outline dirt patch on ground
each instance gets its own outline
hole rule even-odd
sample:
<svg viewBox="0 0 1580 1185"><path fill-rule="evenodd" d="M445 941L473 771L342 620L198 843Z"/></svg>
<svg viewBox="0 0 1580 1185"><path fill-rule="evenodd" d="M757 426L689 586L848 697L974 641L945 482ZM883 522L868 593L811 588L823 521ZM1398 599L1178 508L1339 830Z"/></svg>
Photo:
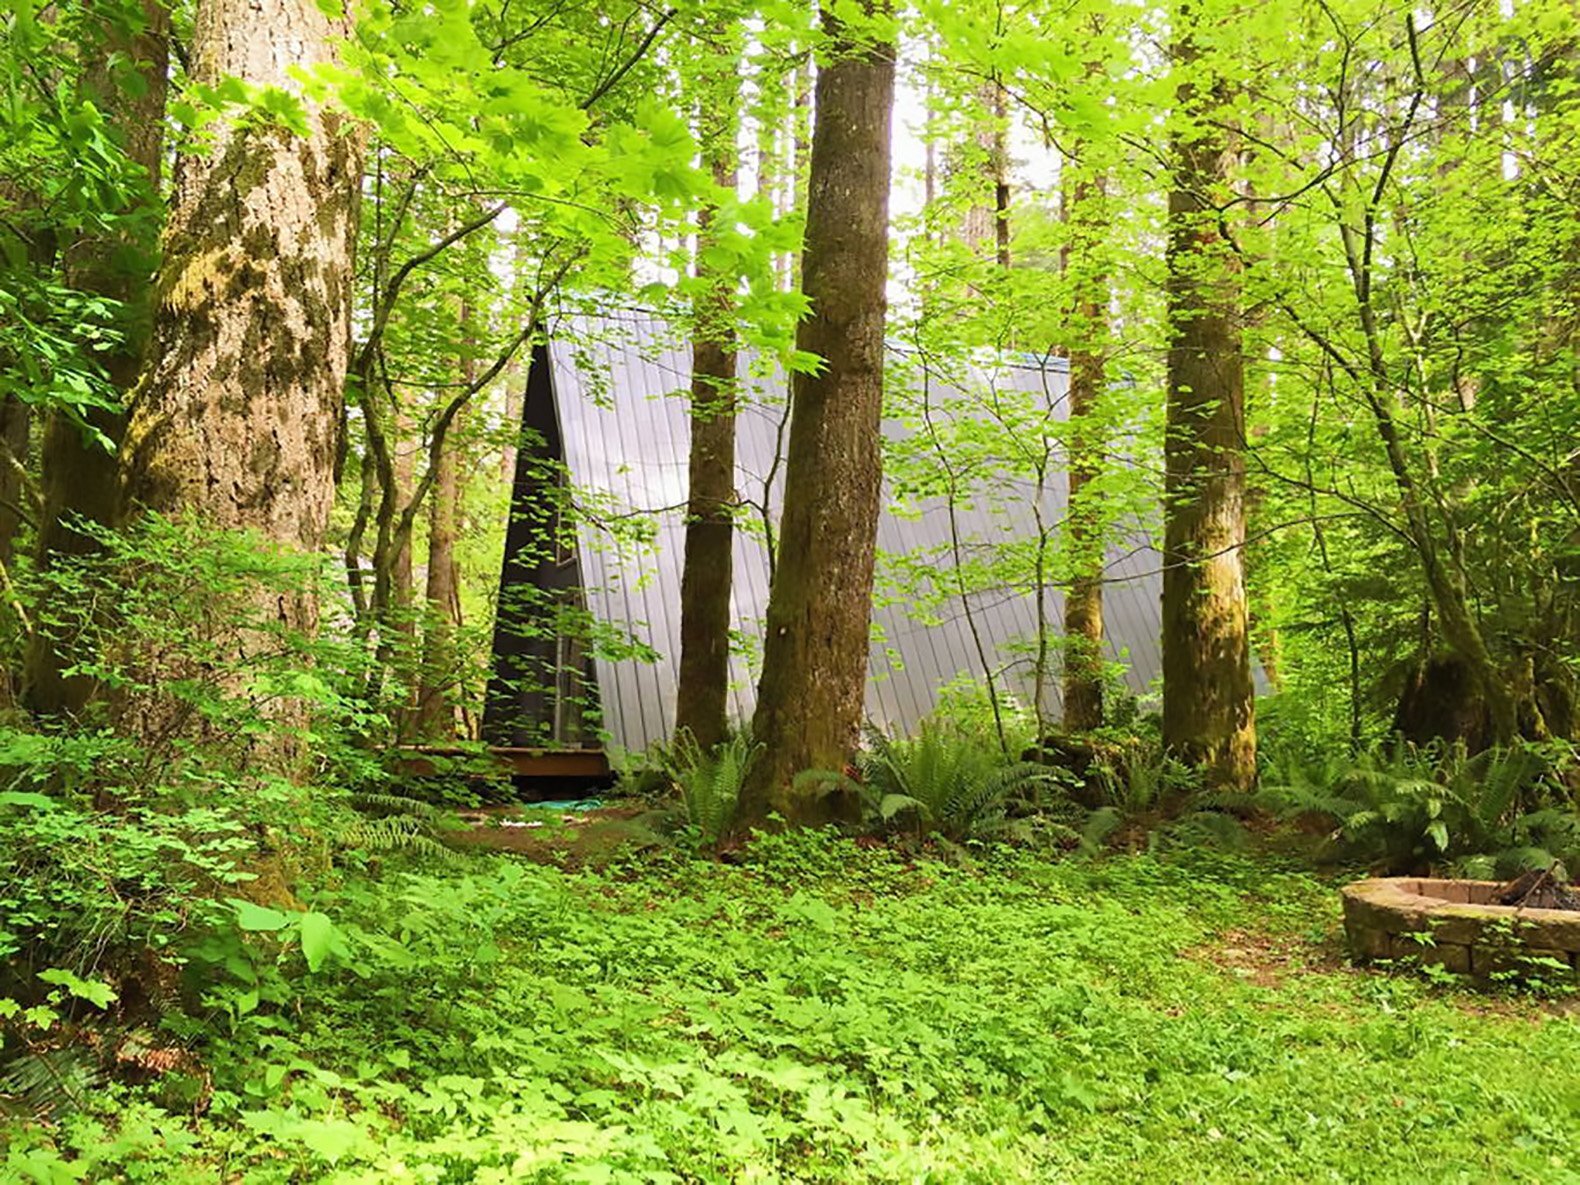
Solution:
<svg viewBox="0 0 1580 1185"><path fill-rule="evenodd" d="M1183 951L1181 957L1208 964L1262 988L1277 989L1299 974L1340 973L1361 978L1399 975L1399 971L1376 967L1359 967L1350 963L1341 937L1335 934L1321 944L1293 935L1235 929L1222 932L1215 940ZM1517 992L1476 990L1470 987L1443 985L1441 998L1470 1016L1542 1023L1556 1016L1580 1017L1580 995L1549 997Z"/></svg>
<svg viewBox="0 0 1580 1185"><path fill-rule="evenodd" d="M668 842L659 829L663 821L662 814L640 806L619 806L572 812L556 812L517 807L492 808L461 813L467 827L446 837L454 847L508 852L537 862L564 867L604 867L620 855L667 846Z"/></svg>
<svg viewBox="0 0 1580 1185"><path fill-rule="evenodd" d="M1294 935L1232 929L1223 932L1213 941L1184 951L1181 956L1209 964L1259 987L1274 988L1281 986L1289 976L1302 973L1343 971L1350 969L1338 940L1318 944Z"/></svg>

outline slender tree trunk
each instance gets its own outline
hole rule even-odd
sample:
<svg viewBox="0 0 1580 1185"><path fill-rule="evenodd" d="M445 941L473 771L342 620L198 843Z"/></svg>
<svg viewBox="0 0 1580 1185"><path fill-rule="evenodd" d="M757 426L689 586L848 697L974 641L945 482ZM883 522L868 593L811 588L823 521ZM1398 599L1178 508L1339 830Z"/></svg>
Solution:
<svg viewBox="0 0 1580 1185"><path fill-rule="evenodd" d="M400 420L395 411L395 399L380 375L369 373L358 378L369 449L377 481L372 517L374 538L370 562L372 582L369 604L370 625L378 631L378 654L381 664L389 661L398 631L393 622L402 549L397 536L401 513L405 505L401 483ZM413 474L408 461L407 487Z"/></svg>
<svg viewBox="0 0 1580 1185"><path fill-rule="evenodd" d="M1491 653L1472 605L1467 578L1461 562L1462 550L1452 518L1444 512L1437 515L1445 539L1440 542L1429 504L1428 492L1435 480L1429 458L1425 489L1412 468L1397 420L1397 397L1390 375L1373 297L1372 244L1376 241L1375 210L1368 209L1360 230L1341 224L1340 228L1359 321L1368 352L1364 394L1400 498L1400 507L1419 558L1443 634L1454 651L1468 666L1487 703L1496 743L1507 744L1521 736L1522 699L1527 719L1524 730L1533 739L1547 739L1547 728L1533 697L1517 695Z"/></svg>
<svg viewBox="0 0 1580 1185"><path fill-rule="evenodd" d="M1546 725L1533 698L1517 696L1491 653L1472 606L1464 571L1436 537L1433 522L1409 463L1393 412L1394 393L1387 383L1369 301L1363 298L1361 310L1368 337L1373 343L1372 365L1377 387L1366 394L1399 495L1408 530L1422 564L1423 571L1443 635L1457 655L1467 664L1487 703L1496 743L1509 744L1524 732L1537 741L1548 739ZM1530 717L1522 731L1521 706ZM1444 530L1452 534L1453 524L1447 523Z"/></svg>
<svg viewBox="0 0 1580 1185"><path fill-rule="evenodd" d="M1189 33L1190 9L1184 9L1185 31L1176 48L1175 61L1185 77L1178 89L1179 118L1189 123L1174 134L1174 185L1169 199L1168 292L1169 324L1163 607L1164 745L1201 769L1210 788L1248 790L1255 781L1255 723L1242 551L1245 542L1243 365L1238 320L1238 278L1220 231L1216 205L1229 190L1230 146L1205 115L1223 105L1222 83L1201 84L1201 64Z"/></svg>
<svg viewBox="0 0 1580 1185"><path fill-rule="evenodd" d="M456 554L461 494L458 417L446 437L435 472L429 509L429 544L425 591L427 605L418 705L420 734L431 739L450 739L455 733L454 707L451 698L455 668L455 636L460 623L459 576Z"/></svg>
<svg viewBox="0 0 1580 1185"><path fill-rule="evenodd" d="M1000 268L1006 270L1011 267L1010 182L1010 163L1008 146L1007 109L1007 95L1003 82L995 80L992 85L992 108L994 119L991 147L991 163L994 186L994 237L996 262Z"/></svg>
<svg viewBox="0 0 1580 1185"><path fill-rule="evenodd" d="M806 211L809 194L811 146L809 140L812 117L812 102L816 71L812 53L808 50L796 71L794 80L795 96L791 114L792 129L789 139L790 161L788 185L789 213ZM803 237L802 249L785 254L783 261L784 286L790 291L802 287L802 269L806 242Z"/></svg>
<svg viewBox="0 0 1580 1185"><path fill-rule="evenodd" d="M713 239L713 210L700 213L695 273L707 286L694 305L688 502L681 594L680 651L675 733L689 732L701 748L710 748L724 739L726 731L733 554L733 518L735 509L736 369L733 276L713 275L704 258ZM704 143L715 182L728 190L737 184L732 95L709 95L704 101ZM734 92L733 76L726 90Z"/></svg>
<svg viewBox="0 0 1580 1185"><path fill-rule="evenodd" d="M416 461L421 442L413 439L412 418L393 389L391 393L394 409L395 438L391 443L393 451L393 482L389 491L388 509L390 514L387 530L390 545L389 624L401 644L409 649L416 639L414 566L412 531L400 531L400 514L409 503L416 479ZM381 533L387 524L380 518Z"/></svg>
<svg viewBox="0 0 1580 1185"><path fill-rule="evenodd" d="M505 435L501 451L500 476L507 485L514 480L519 438L521 432L531 354L531 349L523 349L509 366L503 387L503 416ZM518 229L513 251L512 285L519 291L526 283L523 277L529 262L526 233Z"/></svg>
<svg viewBox="0 0 1580 1185"><path fill-rule="evenodd" d="M1108 276L1101 260L1103 234L1106 228L1104 177L1081 180L1072 187L1068 215L1073 248L1069 270L1076 292L1076 346L1070 353L1069 415L1070 419L1068 539L1074 568L1064 604L1065 647L1062 690L1064 728L1072 732L1088 731L1103 726L1103 616L1104 533L1099 501L1091 486L1100 477L1103 461L1103 435L1097 422L1097 403L1106 384L1105 334L1108 311Z"/></svg>
<svg viewBox="0 0 1580 1185"><path fill-rule="evenodd" d="M982 83L976 92L986 117L973 135L984 160L989 189L986 200L973 203L966 211L961 226L961 237L974 253L983 254L991 247L996 265L1006 269L1010 267L1009 172L1006 122L1007 114L1004 86L994 78Z"/></svg>
<svg viewBox="0 0 1580 1185"><path fill-rule="evenodd" d="M1251 632L1255 656L1272 690L1277 693L1283 686L1282 638L1276 623L1277 592L1270 588L1262 573L1271 566L1267 561L1270 538L1247 544L1243 555L1248 602L1248 627ZM1264 515L1268 492L1264 483L1248 477L1245 496L1248 530L1254 536ZM1266 425L1260 425L1251 432L1253 440L1266 436Z"/></svg>
<svg viewBox="0 0 1580 1185"><path fill-rule="evenodd" d="M24 519L23 503L27 493L25 478L29 453L30 419L28 405L14 396L0 397L0 564L8 565L13 557L17 532Z"/></svg>
<svg viewBox="0 0 1580 1185"><path fill-rule="evenodd" d="M8 628L21 630L30 650L38 647L38 637L29 617L15 599L11 568L17 531L24 520L23 500L26 495L26 460L28 448L29 421L27 404L12 396L0 397L0 598L0 615L14 619L7 622ZM15 707L19 697L19 672L4 668L0 673L0 712Z"/></svg>
<svg viewBox="0 0 1580 1185"><path fill-rule="evenodd" d="M158 283L151 362L133 398L123 452L123 495L127 508L196 514L215 527L248 528L285 544L315 550L322 544L333 499L337 434L349 353L352 267L360 170L357 137L339 115L308 104L306 136L255 120L222 119L212 127L210 150L178 160L175 195ZM292 72L331 61L333 39L348 32L349 18L332 18L310 0L199 0L191 41L192 77L211 86L232 75L252 84L300 92ZM313 628L317 606L303 596L275 609L284 625Z"/></svg>
<svg viewBox="0 0 1580 1185"><path fill-rule="evenodd" d="M793 825L847 814L854 804L793 788L792 778L807 768L840 769L854 757L862 715L869 647L869 621L881 487L881 417L887 270L891 119L895 73L893 44L853 43L827 10L823 20L832 40L829 63L818 73L802 285L812 310L798 330L797 346L826 360L821 373L795 375L780 554L767 611L765 654L753 731L764 750L743 790L738 825L758 824L775 810Z"/></svg>
<svg viewBox="0 0 1580 1185"><path fill-rule="evenodd" d="M456 634L460 625L459 573L456 553L463 488L461 477L461 433L465 409L460 410L446 432L435 462L429 509L428 557L425 588L426 610L418 702L418 726L421 736L438 740L452 739L455 734L455 707L453 701ZM471 318L470 308L463 306L460 318L466 350L459 372L468 386L476 381L476 366L465 330Z"/></svg>
<svg viewBox="0 0 1580 1185"><path fill-rule="evenodd" d="M378 493L378 479L377 466L371 446L364 446L359 459L358 474L359 479L357 508L347 535L344 558L353 611L358 628L358 637L365 639L367 629L371 622L367 570L364 566L362 548L368 526L372 519Z"/></svg>
<svg viewBox="0 0 1580 1185"><path fill-rule="evenodd" d="M981 81L975 88L975 120L968 145L946 146L944 153L944 192L966 192L971 200L952 228L938 228L938 242L959 242L978 263L993 262L993 269L982 269L979 280L967 282L954 299L966 298L968 302L987 303L994 301L993 286L1011 267L1008 158L1003 84L994 76ZM937 310L949 307L951 299L937 300L937 291L950 288L941 272L923 294L923 319L936 320ZM924 232L931 238L935 220L932 202L937 179L927 177L928 204L924 214ZM1015 329L1012 323L998 344L1004 348L1015 348Z"/></svg>
<svg viewBox="0 0 1580 1185"><path fill-rule="evenodd" d="M129 162L144 173L144 182L128 196L132 206L119 212L133 229L80 237L66 249L64 263L68 285L121 302L123 343L99 356L107 377L117 392L130 393L142 366L148 340L149 294L157 255L153 238L157 212L168 71L168 14L161 0L144 0L140 8L142 28L132 35L121 32L123 18L104 21L108 33L84 71L86 97L106 112ZM125 410L104 408L89 411L87 421L98 439L61 414L50 414L44 421L40 451L40 490L43 502L36 548L39 567L47 568L56 556L89 554L96 547L92 538L71 525L76 517L102 526L114 525L118 508L118 467L110 445L119 445L125 429ZM74 714L84 706L92 688L91 680L61 676L66 660L51 637L41 633L33 637L26 656L25 684L31 709L46 715ZM137 82L133 90L112 71L112 58L132 64Z"/></svg>

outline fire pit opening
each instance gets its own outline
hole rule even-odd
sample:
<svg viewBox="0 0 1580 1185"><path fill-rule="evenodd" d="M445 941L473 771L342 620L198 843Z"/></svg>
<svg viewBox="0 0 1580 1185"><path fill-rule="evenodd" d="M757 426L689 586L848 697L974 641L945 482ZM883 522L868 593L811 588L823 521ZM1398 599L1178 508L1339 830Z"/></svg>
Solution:
<svg viewBox="0 0 1580 1185"><path fill-rule="evenodd" d="M1459 974L1480 978L1508 974L1562 974L1558 964L1580 977L1580 913L1573 894L1540 873L1509 882L1419 878L1367 879L1343 888L1344 923L1351 953L1358 962L1409 958Z"/></svg>

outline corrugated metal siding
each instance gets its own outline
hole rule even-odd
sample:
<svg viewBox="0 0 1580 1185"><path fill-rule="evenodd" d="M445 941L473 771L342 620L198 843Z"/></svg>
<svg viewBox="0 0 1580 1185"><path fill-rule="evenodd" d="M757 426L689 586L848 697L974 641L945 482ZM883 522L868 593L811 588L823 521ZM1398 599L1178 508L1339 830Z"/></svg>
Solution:
<svg viewBox="0 0 1580 1185"><path fill-rule="evenodd" d="M658 651L658 662L596 662L606 727L615 746L633 751L668 736L674 713L679 644L679 596L689 431L686 397L690 372L690 349L657 319L631 316L578 321L567 339L550 343L549 356L569 470L580 500L593 511L581 524L579 545L589 607L603 621L628 630ZM933 706L939 686L959 675L982 676L982 663L959 597L944 606L937 624L918 622L906 605L878 605L873 618L882 639L871 652L867 712L882 727L912 730ZM1139 523L1111 554L1104 601L1109 651L1127 664L1127 682L1141 693L1160 672L1160 558ZM783 375L752 379L744 356L739 371L752 396L738 420L737 477L741 497L761 503L773 464L785 396ZM1035 597L1011 589L971 597L977 632L995 670L1009 665L1004 684L1028 701L1032 690L1028 659L1014 664L1013 645L1035 637L1037 619ZM758 637L768 601L768 560L760 528L736 531L732 596L734 628ZM886 511L879 526L880 560L936 549L951 542L947 507L939 498L920 505L915 516ZM972 371L969 382L994 382L1047 397L1052 415L1064 419L1067 378L1061 361ZM1000 539L1015 525L981 502L956 512L964 542ZM739 718L750 718L756 680L743 656L732 659L732 707ZM656 521L656 535L644 545L618 544L600 522L643 520ZM1061 522L1067 498L1066 478L1058 472L1041 498L1046 523ZM1005 481L977 491L1010 506L1026 504L1035 490L1024 483ZM1046 618L1056 631L1062 619L1062 596L1047 592ZM962 392L935 377L933 389L944 404ZM1045 708L1057 709L1057 678L1044 691ZM777 510L781 484L777 478L766 496Z"/></svg>

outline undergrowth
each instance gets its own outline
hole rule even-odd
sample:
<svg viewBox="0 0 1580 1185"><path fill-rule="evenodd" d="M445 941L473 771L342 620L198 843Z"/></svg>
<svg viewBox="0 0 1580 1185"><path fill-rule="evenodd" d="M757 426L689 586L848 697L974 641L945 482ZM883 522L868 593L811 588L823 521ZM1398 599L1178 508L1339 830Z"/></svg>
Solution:
<svg viewBox="0 0 1580 1185"><path fill-rule="evenodd" d="M201 952L202 1006L165 1022L163 1036L202 1060L205 1088L172 1099L168 1074L139 1085L102 1085L50 1120L0 1119L0 1179L26 1181L288 1182L1309 1180L1573 1179L1580 1171L1573 1077L1580 1025L1512 1001L1491 1011L1422 981L1348 971L1331 953L1338 915L1330 886L1227 853L1059 862L989 846L963 867L910 858L823 834L760 836L733 866L670 854L575 873L488 855L349 877L303 900L309 913L288 919L255 909Z"/></svg>

